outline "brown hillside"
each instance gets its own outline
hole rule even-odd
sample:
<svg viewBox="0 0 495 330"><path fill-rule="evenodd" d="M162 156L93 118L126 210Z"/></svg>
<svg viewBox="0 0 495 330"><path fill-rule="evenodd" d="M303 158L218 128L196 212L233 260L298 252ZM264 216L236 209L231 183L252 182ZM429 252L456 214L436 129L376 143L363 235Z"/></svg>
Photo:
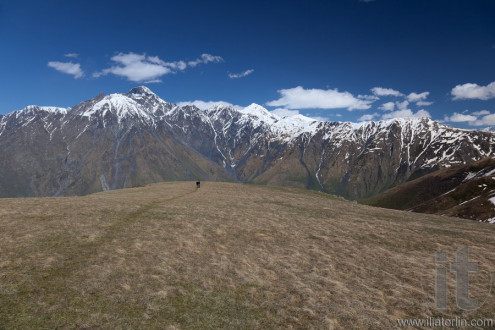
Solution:
<svg viewBox="0 0 495 330"><path fill-rule="evenodd" d="M487 274L495 271L495 226L451 218L375 208L348 202L319 193L294 189L205 182L197 191L193 182L155 184L144 187L105 192L81 197L15 199L0 199L0 328L161 328L178 329L259 328L369 328L382 329L396 327L398 318L453 317L493 317L495 302L493 295L488 295ZM470 294L484 302L480 309L465 315L458 310L453 299L454 281L449 272L449 309L444 314L434 309L432 290L435 267L431 261L434 251L443 250L451 254L463 245L471 247L470 258L479 262L480 272L470 275Z"/></svg>
<svg viewBox="0 0 495 330"><path fill-rule="evenodd" d="M459 217L475 220L495 219L495 205L488 200L495 196L495 159L490 157L476 162L440 170L390 189L383 193L362 201L366 204L388 208Z"/></svg>

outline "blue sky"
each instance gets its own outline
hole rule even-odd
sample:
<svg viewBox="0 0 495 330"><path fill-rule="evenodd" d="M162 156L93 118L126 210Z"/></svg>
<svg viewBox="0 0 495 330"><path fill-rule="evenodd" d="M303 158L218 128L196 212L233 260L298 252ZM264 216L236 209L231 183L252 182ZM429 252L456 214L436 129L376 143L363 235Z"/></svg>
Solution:
<svg viewBox="0 0 495 330"><path fill-rule="evenodd" d="M49 0L43 1L0 1L0 97L0 113L7 113L31 104L69 107L101 93L125 92L138 85L146 85L167 102L194 102L201 107L219 101L245 106L255 102L286 116L297 113L328 120L353 121L413 116L428 116L457 127L480 128L495 124L495 0L413 0L257 1L77 1Z"/></svg>

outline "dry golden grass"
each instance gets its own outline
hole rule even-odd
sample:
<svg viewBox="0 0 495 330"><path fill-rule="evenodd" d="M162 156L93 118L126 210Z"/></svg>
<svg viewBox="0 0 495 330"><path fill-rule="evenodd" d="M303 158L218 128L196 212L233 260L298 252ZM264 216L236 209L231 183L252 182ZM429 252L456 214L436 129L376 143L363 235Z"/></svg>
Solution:
<svg viewBox="0 0 495 330"><path fill-rule="evenodd" d="M487 272L495 272L495 226L463 220L374 208L343 201L324 194L294 189L205 182L198 191L193 182L156 184L145 187L100 193L83 197L58 198L0 199L0 328L168 328L172 329L265 328L391 328L397 326L397 318L414 318L432 316L493 317L495 300L488 292ZM431 293L434 277L433 252L442 249L451 253L461 246L471 246L471 259L479 261L481 271L472 277L471 294L485 303L473 313L459 313L452 298L449 310L444 314L435 310ZM454 284L451 278L449 285L452 293Z"/></svg>

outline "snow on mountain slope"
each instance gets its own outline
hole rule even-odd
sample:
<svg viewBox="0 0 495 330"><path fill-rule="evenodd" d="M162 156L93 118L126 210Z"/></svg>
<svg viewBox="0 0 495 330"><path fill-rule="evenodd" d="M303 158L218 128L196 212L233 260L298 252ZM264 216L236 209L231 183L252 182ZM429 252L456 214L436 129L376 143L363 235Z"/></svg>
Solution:
<svg viewBox="0 0 495 330"><path fill-rule="evenodd" d="M248 126L254 129L263 129L264 133L270 135L272 140L280 139L287 143L295 139L299 136L305 133L314 134L320 122L314 119L300 115L282 118L263 107L254 103L242 109L237 109L230 106L220 105L216 105L204 112L208 117L210 122L223 122L221 133L225 133L227 129L233 125L237 127L244 127Z"/></svg>
<svg viewBox="0 0 495 330"><path fill-rule="evenodd" d="M84 117L91 117L95 115L99 115L104 116L109 113L115 114L119 121L126 118L135 117L148 122L153 122L154 118L153 114L148 107L144 107L133 99L123 94L111 94L106 96L91 107L84 110L84 111L79 114Z"/></svg>
<svg viewBox="0 0 495 330"><path fill-rule="evenodd" d="M322 140L336 140L345 141L358 140L365 141L371 137L388 130L394 125L401 126L403 131L400 137L402 145L406 145L416 133L429 130L431 134L428 143L446 143L455 144L468 136L470 131L457 129L453 129L426 118L418 119L393 119L384 121L355 123L323 122L300 115L282 118L272 113L260 105L254 103L242 109L237 109L231 106L217 105L207 110L203 111L195 107L189 107L198 114L191 114L191 110L188 115L195 115L203 121L216 122L222 120L222 116L230 118L223 124L222 131L234 122L239 126L248 125L254 128L264 128L275 138L279 138L286 142L293 140L303 134L314 135L319 129L323 129L325 135ZM148 88L144 86L139 86L124 94L116 93L105 96L98 100L91 106L87 106L77 114L86 117L111 113L121 120L126 118L135 117L150 122L173 117L174 113L184 111L184 107L180 107L166 102L161 99ZM66 115L70 112L71 108L29 106L24 109L12 113L17 117L34 114L39 111L44 111ZM448 152L439 156L445 158L449 156ZM9 115L3 117L1 122L5 122ZM491 153L483 153L484 157Z"/></svg>
<svg viewBox="0 0 495 330"><path fill-rule="evenodd" d="M250 117L250 119L255 121L262 122L263 122L269 125L272 125L276 122L280 120L280 117L270 112L266 109L258 104L252 103L252 104L238 111L241 113Z"/></svg>
<svg viewBox="0 0 495 330"><path fill-rule="evenodd" d="M400 148L406 151L404 160L410 165L416 162L425 152L433 150L433 154L425 162L425 166L442 164L448 166L461 163L452 160L452 156L466 144L472 144L478 154L472 158L473 161L482 158L487 157L493 154L493 150L489 148L480 148L476 142L484 143L486 145L495 141L493 135L486 135L492 140L480 141L479 136L473 137L473 131L452 128L441 124L428 118L420 118L404 119L400 118L374 122L366 122L355 124L350 123L336 124L332 123L326 127L324 139L329 140L338 141L339 146L346 141L361 141L364 143L369 139L389 133L398 128L401 129L396 138L400 143ZM418 137L423 138L420 143L421 151L416 156L412 157L412 153L413 144Z"/></svg>
<svg viewBox="0 0 495 330"><path fill-rule="evenodd" d="M73 115L91 118L95 116L104 117L108 115L114 116L119 123L130 118L135 118L143 122L150 124L154 123L162 117L174 106L164 101L146 87L140 86L133 89L127 93L116 93L104 96L100 95L93 99L82 103L74 108Z"/></svg>
<svg viewBox="0 0 495 330"><path fill-rule="evenodd" d="M287 142L305 133L312 135L316 134L321 122L317 120L298 114L298 115L287 117L280 119L271 126L277 132L278 137Z"/></svg>
<svg viewBox="0 0 495 330"><path fill-rule="evenodd" d="M5 116L1 115L0 116L0 135L1 137L5 129L6 123L4 120Z"/></svg>
<svg viewBox="0 0 495 330"><path fill-rule="evenodd" d="M323 132L322 141L331 141L334 148L339 148L346 143L359 141L365 144L371 139L389 132L394 127L400 127L400 132L395 138L400 141L400 148L405 149L404 160L409 164L413 164L422 154L411 156L411 143L418 134L424 137L421 146L424 152L429 148L438 147L432 156L425 162L424 166L433 165L443 161L445 166L451 166L452 156L465 142L472 143L471 131L456 129L441 125L427 118L417 119L396 119L374 122L352 123L322 122L300 115L282 118L270 112L262 106L254 103L242 109L238 109L223 105L217 105L207 110L203 111L195 107L179 107L164 101L145 86L133 88L130 92L123 94L112 94L95 99L92 103L88 101L75 112L82 117L105 116L110 113L117 117L119 122L128 118L137 118L147 123L153 123L162 121L170 125L180 126L188 118L195 118L211 128L215 137L215 144L219 135L229 139L227 132L235 126L237 139L243 138L242 134L249 134L251 140L264 135L268 135L270 140L279 140L285 143L290 143L303 135L314 136L319 132ZM61 108L30 106L21 111L15 112L16 117L23 116L28 117L39 111L45 111L65 115L73 111ZM486 157L491 155L493 151L480 148L475 142L474 147L479 153L478 157ZM365 152L378 152L380 148L370 148ZM0 127L4 127L7 116L2 117L2 123Z"/></svg>
<svg viewBox="0 0 495 330"><path fill-rule="evenodd" d="M40 106L30 105L21 110L14 111L6 115L0 116L0 136L2 136L7 130L11 130L17 127L23 127L27 126L38 119L40 119L45 123L45 127L50 124L46 122L56 121L65 116L72 108L67 108L44 106Z"/></svg>
<svg viewBox="0 0 495 330"><path fill-rule="evenodd" d="M71 108L67 108L48 106L42 106L30 105L21 110L18 110L17 113L32 113L40 111L44 111L53 113L57 113L66 114L70 109Z"/></svg>
<svg viewBox="0 0 495 330"><path fill-rule="evenodd" d="M404 131L401 136L401 141L405 146L414 134L426 130L431 130L431 138L429 142L454 143L465 137L469 131L456 130L456 132L447 132L448 127L440 125L430 119L394 119L376 122L350 123L334 123L322 122L300 115L281 118L259 105L254 103L242 109L237 109L233 107L219 104L207 110L203 111L195 107L188 107L189 111L184 111L185 107L179 107L162 100L147 87L141 86L132 89L129 93L121 94L117 93L105 96L90 107L86 107L78 114L87 118L98 114L104 116L108 113L112 113L120 120L131 117L136 117L150 123L161 120L167 121L177 115L177 112L183 112L187 116L196 116L204 122L216 123L223 120L222 116L230 119L225 121L221 132L216 131L217 135L225 132L226 128L234 123L239 127L248 125L255 129L263 129L270 134L272 139L280 139L287 143L297 138L303 134L313 135L324 126L325 135L324 139L331 139L343 141L359 140L365 141L371 137L389 129L393 125L400 125ZM69 109L50 107L29 107L24 110L38 109L66 114ZM444 158L448 157L448 152L440 156ZM490 154L482 154L487 157ZM440 135L443 140L439 140ZM320 125L324 123L328 125Z"/></svg>
<svg viewBox="0 0 495 330"><path fill-rule="evenodd" d="M166 102L160 98L155 94L148 88L144 86L134 88L129 92L125 94L122 94L128 97L135 101L144 108L147 112L152 114L157 117L163 116L166 112L171 110L175 105Z"/></svg>
<svg viewBox="0 0 495 330"><path fill-rule="evenodd" d="M66 115L72 108L67 108L48 106L42 106L30 105L21 110L14 111L4 116L3 115L3 120L7 120L13 117L17 119L18 118L25 118L35 116L40 113L57 114Z"/></svg>

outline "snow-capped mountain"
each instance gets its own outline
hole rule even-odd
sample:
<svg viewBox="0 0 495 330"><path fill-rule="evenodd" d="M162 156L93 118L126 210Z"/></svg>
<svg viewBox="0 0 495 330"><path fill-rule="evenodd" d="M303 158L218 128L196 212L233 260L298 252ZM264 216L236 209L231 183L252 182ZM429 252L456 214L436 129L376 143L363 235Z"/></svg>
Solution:
<svg viewBox="0 0 495 330"><path fill-rule="evenodd" d="M406 181L445 167L472 162L494 154L495 149L495 137L494 133L454 129L428 119L400 119L356 124L336 122L322 122L302 116L282 118L255 103L241 110L222 104L203 111L193 106L179 106L164 101L146 87L138 87L125 94L100 95L67 109L31 106L0 117L0 196L52 196L82 194L109 189L128 187L164 180L222 180L302 187L338 194L354 199L371 196Z"/></svg>

